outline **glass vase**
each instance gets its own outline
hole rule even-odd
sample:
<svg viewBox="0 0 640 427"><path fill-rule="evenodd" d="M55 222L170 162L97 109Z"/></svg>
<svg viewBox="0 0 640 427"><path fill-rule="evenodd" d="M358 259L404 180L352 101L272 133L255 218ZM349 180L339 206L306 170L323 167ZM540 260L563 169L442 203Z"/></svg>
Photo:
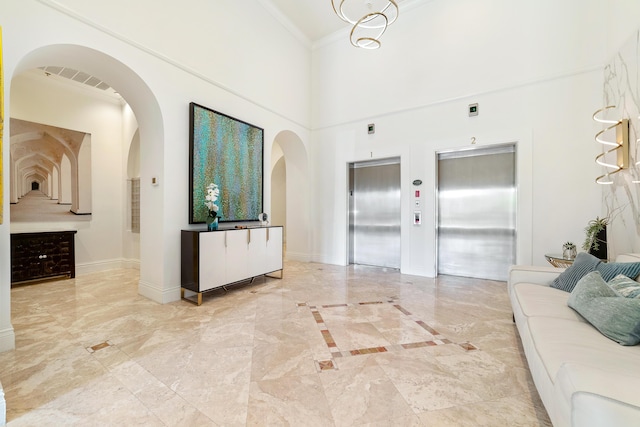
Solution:
<svg viewBox="0 0 640 427"><path fill-rule="evenodd" d="M214 231L218 230L218 217L216 216L208 215L206 219L207 229L207 231Z"/></svg>

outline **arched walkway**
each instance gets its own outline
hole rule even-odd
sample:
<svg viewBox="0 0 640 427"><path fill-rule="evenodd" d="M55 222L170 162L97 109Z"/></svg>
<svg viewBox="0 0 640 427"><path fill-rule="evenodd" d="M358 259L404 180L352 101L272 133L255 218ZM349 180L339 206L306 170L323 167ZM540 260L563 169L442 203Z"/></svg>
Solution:
<svg viewBox="0 0 640 427"><path fill-rule="evenodd" d="M162 170L164 147L164 128L162 114L157 100L149 87L136 72L115 58L104 53L84 46L67 44L60 44L41 47L25 55L17 64L10 78L28 70L53 64L78 70L97 77L118 91L129 105L134 113L139 126L140 140L141 176L151 176L150 170ZM139 293L162 303L163 270L157 266L163 265L162 251L156 250L164 246L163 233L156 232L163 228L162 217L153 213L163 211L163 195L156 191L151 195L152 190L150 186L141 186L140 275ZM6 110L7 117L12 113Z"/></svg>
<svg viewBox="0 0 640 427"><path fill-rule="evenodd" d="M288 130L280 132L276 135L272 149L272 160L271 171L273 179L279 163L284 159L285 187L284 195L280 197L286 201L285 211L282 216L285 220L286 240L286 251L287 259L303 261L310 261L309 250L309 172L307 152L303 142L297 134ZM276 179L276 184L272 181L272 202L278 194L278 189L273 188L277 183Z"/></svg>

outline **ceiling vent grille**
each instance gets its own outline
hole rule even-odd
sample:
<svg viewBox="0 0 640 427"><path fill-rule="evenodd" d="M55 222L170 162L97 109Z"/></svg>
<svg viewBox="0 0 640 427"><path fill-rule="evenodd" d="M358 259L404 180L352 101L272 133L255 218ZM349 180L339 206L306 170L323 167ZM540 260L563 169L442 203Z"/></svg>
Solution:
<svg viewBox="0 0 640 427"><path fill-rule="evenodd" d="M48 66L39 68L49 75L52 74L72 80L98 89L105 91L111 87L108 84L95 77L83 72L70 68L55 66Z"/></svg>

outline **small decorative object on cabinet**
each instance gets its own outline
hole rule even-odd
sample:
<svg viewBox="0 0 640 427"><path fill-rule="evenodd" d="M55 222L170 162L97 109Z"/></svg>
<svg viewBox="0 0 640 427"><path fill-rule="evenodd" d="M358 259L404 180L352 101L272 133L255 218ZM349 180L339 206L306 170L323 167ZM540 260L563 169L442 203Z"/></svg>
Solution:
<svg viewBox="0 0 640 427"><path fill-rule="evenodd" d="M214 231L218 230L219 206L215 203L218 199L220 192L219 187L215 183L211 183L206 187L207 192L204 203L208 210L208 214L206 218L207 230L210 231Z"/></svg>
<svg viewBox="0 0 640 427"><path fill-rule="evenodd" d="M181 295L183 299L201 305L203 293L212 290L222 288L235 283L250 280L256 277L280 271L280 279L283 272L283 228L278 226L222 230L210 232L192 230L181 230ZM185 297L185 291L191 291L196 293L196 301Z"/></svg>
<svg viewBox="0 0 640 427"><path fill-rule="evenodd" d="M269 222L268 219L268 214L266 213L260 213L258 217L259 221L260 221L262 226L267 226Z"/></svg>
<svg viewBox="0 0 640 427"><path fill-rule="evenodd" d="M577 256L577 252L576 247L574 243L568 241L568 242L564 243L563 246L563 258L569 260L573 260Z"/></svg>
<svg viewBox="0 0 640 427"><path fill-rule="evenodd" d="M76 230L67 231L25 233L11 233L11 285L50 278L65 276L75 278L75 261L74 238Z"/></svg>

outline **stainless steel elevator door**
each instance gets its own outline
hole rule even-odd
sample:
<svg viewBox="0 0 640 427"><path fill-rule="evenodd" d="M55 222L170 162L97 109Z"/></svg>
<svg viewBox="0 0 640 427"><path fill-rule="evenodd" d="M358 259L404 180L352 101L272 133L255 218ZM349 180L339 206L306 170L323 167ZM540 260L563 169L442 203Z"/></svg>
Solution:
<svg viewBox="0 0 640 427"><path fill-rule="evenodd" d="M401 236L400 229L401 207L400 172L399 158L383 161L349 164L349 235L350 244L349 263L395 268L400 268L400 248Z"/></svg>
<svg viewBox="0 0 640 427"><path fill-rule="evenodd" d="M515 146L511 144L438 154L438 273L451 275L499 280L506 280L509 266L515 262L516 234L516 221Z"/></svg>

